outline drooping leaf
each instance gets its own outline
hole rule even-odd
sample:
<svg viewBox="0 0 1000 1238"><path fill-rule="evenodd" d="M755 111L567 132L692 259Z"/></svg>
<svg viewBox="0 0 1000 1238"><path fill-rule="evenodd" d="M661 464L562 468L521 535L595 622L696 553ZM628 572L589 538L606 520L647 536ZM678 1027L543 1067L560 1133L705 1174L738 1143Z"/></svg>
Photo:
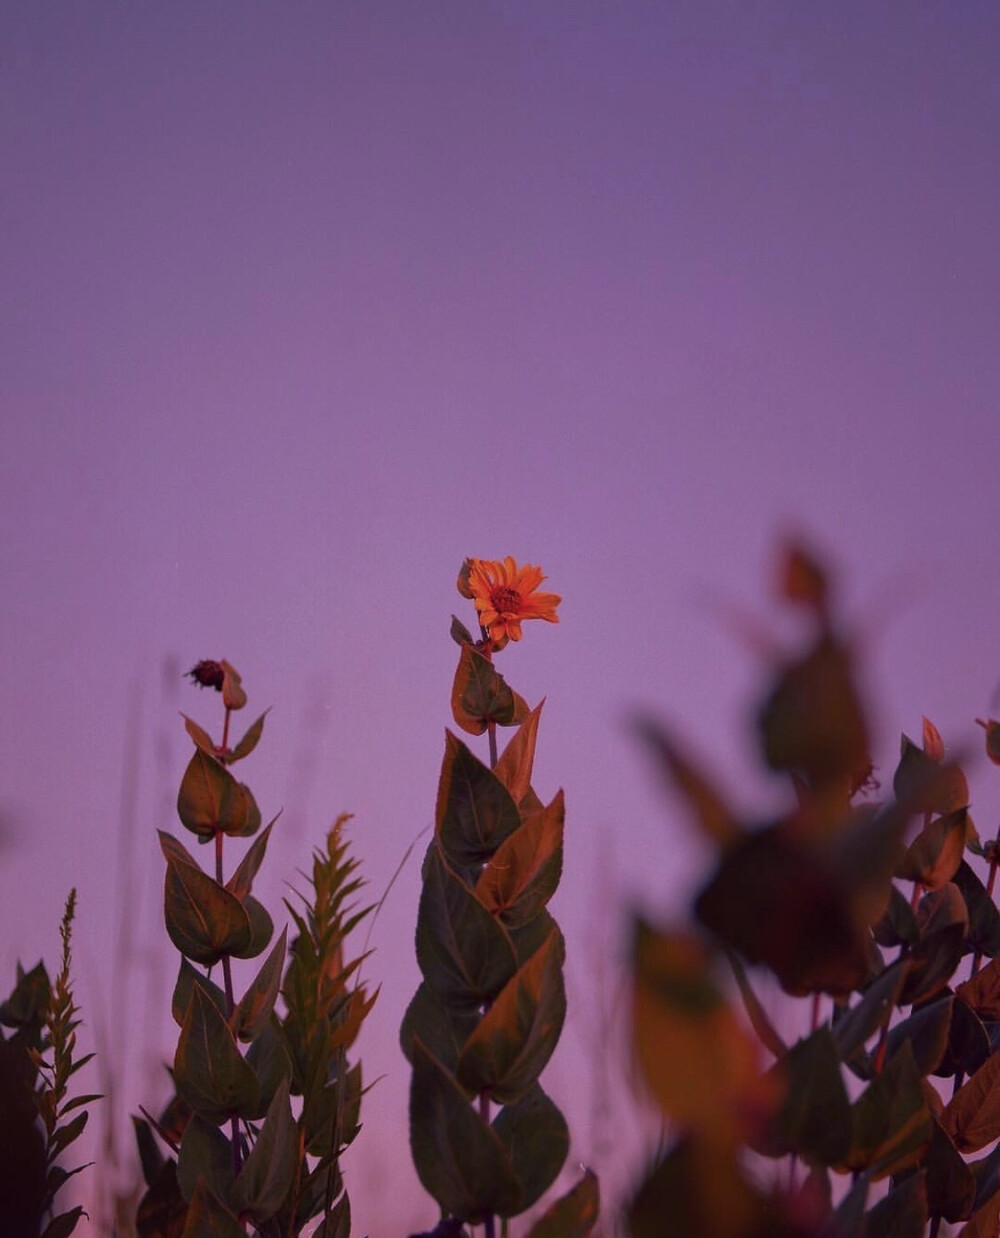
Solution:
<svg viewBox="0 0 1000 1238"><path fill-rule="evenodd" d="M515 695L490 660L469 643L462 642L460 656L453 685L451 701L453 716L458 726L470 734L483 734L491 721L505 726L514 722L517 711Z"/></svg>
<svg viewBox="0 0 1000 1238"><path fill-rule="evenodd" d="M547 903L558 886L562 868L564 809L563 796L560 790L549 806L529 816L514 832L507 836L483 870L476 884L476 894L482 903L508 927L517 928L534 918Z"/></svg>
<svg viewBox="0 0 1000 1238"><path fill-rule="evenodd" d="M233 1015L231 1025L238 1040L249 1042L255 1039L264 1029L268 1022L279 992L284 962L287 931L286 927L271 952L237 1005Z"/></svg>
<svg viewBox="0 0 1000 1238"><path fill-rule="evenodd" d="M991 1055L954 1095L945 1107L941 1119L942 1126L952 1139L959 1151L965 1153L977 1151L1000 1137L1000 1051Z"/></svg>
<svg viewBox="0 0 1000 1238"><path fill-rule="evenodd" d="M256 1142L242 1167L233 1189L233 1200L239 1215L247 1215L258 1225L270 1219L278 1210L292 1188L298 1152L296 1124L290 1106L288 1084L287 1079L280 1084L273 1097Z"/></svg>
<svg viewBox="0 0 1000 1238"><path fill-rule="evenodd" d="M232 1147L229 1140L217 1126L195 1113L187 1125L182 1137L177 1166L177 1178L183 1197L189 1201L193 1198L199 1178L203 1178L219 1201L228 1204L234 1176Z"/></svg>
<svg viewBox="0 0 1000 1238"><path fill-rule="evenodd" d="M167 860L165 880L165 918L168 934L179 951L196 962L210 967L226 953L236 954L248 944L251 938L251 927L247 914L238 900L204 872L192 861L186 861L178 857L176 840L160 831L161 846Z"/></svg>
<svg viewBox="0 0 1000 1238"><path fill-rule="evenodd" d="M536 1082L516 1103L505 1105L494 1120L492 1127L506 1150L521 1187L519 1211L530 1208L552 1184L564 1165L569 1149L569 1132L564 1116Z"/></svg>
<svg viewBox="0 0 1000 1238"><path fill-rule="evenodd" d="M562 1029L566 1011L566 999L562 971L565 949L561 933L556 928L541 948L510 979L494 1000L466 1042L460 1056L456 1076L469 1093L489 1093L494 1100L505 1105L517 1102L537 1080L553 1052Z"/></svg>
<svg viewBox="0 0 1000 1238"><path fill-rule="evenodd" d="M932 1118L921 1086L921 1079L911 1047L906 1042L869 1085L852 1107L852 1142L845 1164L851 1171L868 1170L874 1180L903 1171L918 1162L933 1134Z"/></svg>
<svg viewBox="0 0 1000 1238"><path fill-rule="evenodd" d="M759 1075L756 1043L728 1006L712 978L709 955L703 943L692 935L658 932L637 919L633 951L633 1040L637 1059L648 1089L665 1114L680 1124L720 1142L737 1142L747 1134L747 1126L777 1107L781 1097L781 1085L775 1077Z"/></svg>
<svg viewBox="0 0 1000 1238"><path fill-rule="evenodd" d="M433 846L429 855L418 911L416 946L418 962L426 982L440 1000L454 1009L474 1009L493 999L517 968L513 947L506 932L474 894L448 867L438 846Z"/></svg>
<svg viewBox="0 0 1000 1238"><path fill-rule="evenodd" d="M490 1214L509 1216L520 1212L521 1190L512 1163L498 1135L472 1107L454 1077L416 1041L413 1047L413 1069L410 1098L410 1141L414 1163L421 1182L445 1212L475 1224Z"/></svg>
<svg viewBox="0 0 1000 1238"><path fill-rule="evenodd" d="M499 756L495 770L496 775L506 787L515 803L521 805L531 788L531 781L538 726L545 699L529 713Z"/></svg>
<svg viewBox="0 0 1000 1238"><path fill-rule="evenodd" d="M400 1030L401 1047L408 1061L412 1064L413 1042L418 1038L434 1057L452 1073L456 1072L460 1053L471 1033L478 1024L480 1016L476 1010L456 1010L441 1003L426 983L422 981L405 1013Z"/></svg>
<svg viewBox="0 0 1000 1238"><path fill-rule="evenodd" d="M252 1114L258 1095L258 1082L251 1068L240 1054L233 1036L225 1020L213 1003L198 986L193 986L190 1005L183 1024L174 1060L174 1077L178 1092L205 1119L218 1125L234 1115Z"/></svg>
<svg viewBox="0 0 1000 1238"><path fill-rule="evenodd" d="M588 1168L582 1178L566 1195L554 1202L533 1226L526 1238L588 1238L598 1220L600 1209L600 1194L597 1176Z"/></svg>

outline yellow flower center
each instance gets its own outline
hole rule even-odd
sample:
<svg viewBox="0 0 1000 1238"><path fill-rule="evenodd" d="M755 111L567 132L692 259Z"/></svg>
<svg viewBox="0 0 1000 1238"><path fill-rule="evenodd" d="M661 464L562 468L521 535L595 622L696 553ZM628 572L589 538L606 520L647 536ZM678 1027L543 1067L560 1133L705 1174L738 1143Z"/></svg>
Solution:
<svg viewBox="0 0 1000 1238"><path fill-rule="evenodd" d="M493 607L499 614L516 612L521 607L521 597L518 591L507 586L498 586L491 591L490 598Z"/></svg>

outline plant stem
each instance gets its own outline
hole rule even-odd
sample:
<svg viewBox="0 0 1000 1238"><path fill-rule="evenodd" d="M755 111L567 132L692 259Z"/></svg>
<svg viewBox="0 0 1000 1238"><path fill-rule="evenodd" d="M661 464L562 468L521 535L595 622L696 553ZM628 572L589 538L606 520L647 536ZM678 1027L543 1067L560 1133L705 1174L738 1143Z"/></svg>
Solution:
<svg viewBox="0 0 1000 1238"><path fill-rule="evenodd" d="M224 725L221 748L223 753L227 752L228 744L228 738L231 713L231 709L227 707L225 710Z"/></svg>
<svg viewBox="0 0 1000 1238"><path fill-rule="evenodd" d="M490 1123L490 1103L488 1093L480 1093L479 1102L480 1115L488 1127ZM495 1220L493 1215L487 1215L484 1221L484 1238L495 1238Z"/></svg>
<svg viewBox="0 0 1000 1238"><path fill-rule="evenodd" d="M235 1006L230 956L224 953L222 957L227 1020L231 1017ZM239 1174L241 1162L240 1150L239 1119L235 1113L231 1119L231 1145L234 1176ZM215 837L216 881L223 886L223 864L222 859L224 835L221 830L216 830ZM226 732L228 732L229 710L226 710ZM225 746L226 734L224 733L223 746Z"/></svg>

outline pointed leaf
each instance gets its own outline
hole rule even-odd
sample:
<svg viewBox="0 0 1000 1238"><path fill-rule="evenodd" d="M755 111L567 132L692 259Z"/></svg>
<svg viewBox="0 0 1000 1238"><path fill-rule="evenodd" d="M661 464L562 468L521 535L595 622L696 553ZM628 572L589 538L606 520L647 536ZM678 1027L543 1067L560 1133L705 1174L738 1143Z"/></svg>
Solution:
<svg viewBox="0 0 1000 1238"><path fill-rule="evenodd" d="M829 1028L823 1025L806 1038L797 1042L771 1072L784 1089L784 1101L774 1120L769 1138L760 1150L771 1156L784 1156L791 1152L800 1154L810 1164L835 1165L846 1156L851 1143L852 1125L851 1107L840 1072L837 1049Z"/></svg>
<svg viewBox="0 0 1000 1238"><path fill-rule="evenodd" d="M193 720L186 715L182 714L185 724L185 729L195 745L209 756L215 758L217 754L216 746L209 733Z"/></svg>
<svg viewBox="0 0 1000 1238"><path fill-rule="evenodd" d="M200 1179L197 1184L188 1209L186 1222L183 1231L182 1238L247 1238L243 1227L232 1213L216 1199L204 1179Z"/></svg>
<svg viewBox="0 0 1000 1238"><path fill-rule="evenodd" d="M178 1026L182 1026L191 998L193 985L199 986L212 1001L224 1017L226 1012L226 997L222 989L207 977L198 972L187 959L182 957L178 978L173 993L171 1003L171 1014Z"/></svg>
<svg viewBox="0 0 1000 1238"><path fill-rule="evenodd" d="M255 958L266 949L273 934L273 922L269 913L263 905L249 894L243 902L243 908L247 916L250 927L250 937L245 945L231 951L234 957L242 959Z"/></svg>
<svg viewBox="0 0 1000 1238"><path fill-rule="evenodd" d="M458 1011L443 1005L424 981L418 988L405 1013L400 1030L401 1047L408 1061L412 1064L413 1042L418 1038L435 1058L452 1073L456 1072L460 1053L471 1033L478 1024L480 1016L476 1010Z"/></svg>
<svg viewBox="0 0 1000 1238"><path fill-rule="evenodd" d="M416 943L417 959L426 982L440 1000L457 1009L475 1009L494 998L516 969L513 946L505 931L473 893L447 866L439 848L435 845L430 852L419 905Z"/></svg>
<svg viewBox="0 0 1000 1238"><path fill-rule="evenodd" d="M520 1211L521 1191L512 1163L499 1137L467 1100L456 1079L417 1042L414 1046L410 1106L410 1135L412 1156L421 1182L446 1212L472 1223L482 1222L488 1214L513 1215Z"/></svg>
<svg viewBox="0 0 1000 1238"><path fill-rule="evenodd" d="M970 801L967 782L961 769L953 763L939 763L920 749L904 734L901 738L901 757L893 778L893 789L897 800L915 814L948 814L967 807Z"/></svg>
<svg viewBox="0 0 1000 1238"><path fill-rule="evenodd" d="M160 832L161 845L167 860L165 880L165 918L168 934L179 951L194 961L209 966L218 961L224 953L236 954L250 942L251 926L246 912L237 899L194 864L178 858L175 847L169 845L177 841Z"/></svg>
<svg viewBox="0 0 1000 1238"><path fill-rule="evenodd" d="M1000 1020L1000 959L995 958L968 980L957 985L956 994L978 1015L981 1020L994 1021Z"/></svg>
<svg viewBox="0 0 1000 1238"><path fill-rule="evenodd" d="M954 997L949 993L916 1010L908 1017L891 1029L888 1036L887 1053L891 1058L901 1047L904 1042L910 1042L920 1075L928 1075L937 1070L948 1047Z"/></svg>
<svg viewBox="0 0 1000 1238"><path fill-rule="evenodd" d="M470 645L474 644L474 639L471 633L468 629L456 616L452 615L452 620L450 630L451 638L459 645L467 644Z"/></svg>
<svg viewBox="0 0 1000 1238"><path fill-rule="evenodd" d="M897 946L914 944L920 936L915 914L908 900L894 884L891 890L889 902L883 915L873 928L874 938L878 945L889 948Z"/></svg>
<svg viewBox="0 0 1000 1238"><path fill-rule="evenodd" d="M746 974L746 970L738 956L727 950L726 955L741 993L746 1011L754 1030L764 1046L777 1058L781 1057L787 1052L788 1047L781 1038L752 987Z"/></svg>
<svg viewBox="0 0 1000 1238"><path fill-rule="evenodd" d="M932 819L920 832L908 848L897 867L895 875L901 879L918 882L926 888L936 890L953 878L962 861L966 841L967 811L963 809Z"/></svg>
<svg viewBox="0 0 1000 1238"><path fill-rule="evenodd" d="M1000 1137L1000 1052L995 1052L986 1061L963 1085L946 1105L941 1117L941 1124L952 1139L959 1151L965 1153L977 1151Z"/></svg>
<svg viewBox="0 0 1000 1238"><path fill-rule="evenodd" d="M297 1129L290 1106L288 1084L286 1079L278 1088L268 1109L261 1131L235 1183L233 1196L236 1207L241 1216L247 1214L255 1224L262 1224L276 1213L292 1187L298 1155Z"/></svg>
<svg viewBox="0 0 1000 1238"><path fill-rule="evenodd" d="M982 882L964 859L952 879L962 895L967 907L969 916L968 942L974 949L991 958L1000 952L1000 912Z"/></svg>
<svg viewBox="0 0 1000 1238"><path fill-rule="evenodd" d="M226 888L242 902L251 892L254 878L264 859L271 830L277 818L274 818L248 849L242 860L226 884Z"/></svg>
<svg viewBox="0 0 1000 1238"><path fill-rule="evenodd" d="M562 870L564 810L563 794L560 790L549 806L527 817L523 824L506 838L483 869L476 886L476 894L482 903L508 927L517 928L534 918L547 903L558 886Z"/></svg>
<svg viewBox="0 0 1000 1238"><path fill-rule="evenodd" d="M493 1123L493 1128L507 1152L521 1187L520 1211L530 1208L552 1184L564 1165L569 1149L569 1132L564 1116L536 1082L517 1102L502 1108Z"/></svg>
<svg viewBox="0 0 1000 1238"><path fill-rule="evenodd" d="M264 1029L268 1022L279 992L284 963L287 927L282 933L271 952L235 1009L232 1020L232 1027L237 1039L246 1042L254 1040Z"/></svg>
<svg viewBox="0 0 1000 1238"><path fill-rule="evenodd" d="M235 1115L252 1112L258 1096L258 1083L253 1071L240 1054L232 1034L224 1018L200 988L195 986L192 991L192 999L181 1031L174 1062L174 1079L179 1094L207 1120L218 1124Z"/></svg>
<svg viewBox="0 0 1000 1238"><path fill-rule="evenodd" d="M932 1119L921 1085L921 1078L910 1046L905 1042L902 1047L870 1084L852 1108L852 1142L845 1166L853 1171L868 1169L875 1180L902 1171L918 1162L933 1135Z"/></svg>
<svg viewBox="0 0 1000 1238"><path fill-rule="evenodd" d="M184 1130L177 1165L177 1178L183 1197L190 1201L194 1195L199 1179L204 1179L218 1200L228 1203L233 1182L233 1155L230 1141L217 1126L195 1113Z"/></svg>
<svg viewBox="0 0 1000 1238"><path fill-rule="evenodd" d="M898 1185L894 1186L886 1196L873 1206L867 1217L867 1232L880 1238L923 1238L928 1217L925 1176L922 1172L906 1179Z"/></svg>
<svg viewBox="0 0 1000 1238"><path fill-rule="evenodd" d="M226 763L230 764L247 756L256 748L262 735L266 716L268 711L264 711L248 729L233 750L226 755Z"/></svg>
<svg viewBox="0 0 1000 1238"><path fill-rule="evenodd" d="M531 781L538 725L545 699L529 713L500 755L495 768L496 775L506 787L515 803L519 805L531 788Z"/></svg>
<svg viewBox="0 0 1000 1238"><path fill-rule="evenodd" d="M519 827L521 819L511 795L495 773L476 758L451 732L446 732L446 748L439 784L436 815L436 834L450 863L460 868L480 865L491 857L506 837Z"/></svg>
<svg viewBox="0 0 1000 1238"><path fill-rule="evenodd" d="M487 1093L498 1103L506 1105L517 1102L537 1080L555 1048L565 1019L566 999L562 971L565 949L561 933L556 928L537 953L513 975L490 1006L462 1049L456 1076L469 1093Z"/></svg>
<svg viewBox="0 0 1000 1238"><path fill-rule="evenodd" d="M973 1173L955 1147L951 1139L939 1123L935 1120L933 1137L926 1158L928 1209L931 1215L940 1216L950 1222L956 1222L969 1216L974 1206L976 1191L976 1181Z"/></svg>
<svg viewBox="0 0 1000 1238"><path fill-rule="evenodd" d="M879 975L872 983L858 1002L837 1019L832 1028L833 1037L840 1057L845 1060L853 1056L886 1023L900 996L910 965L907 957L903 956Z"/></svg>
<svg viewBox="0 0 1000 1238"><path fill-rule="evenodd" d="M516 712L515 695L491 662L471 644L463 642L452 690L451 704L454 718L459 727L472 734L482 734L490 721L503 725L509 725L515 721Z"/></svg>

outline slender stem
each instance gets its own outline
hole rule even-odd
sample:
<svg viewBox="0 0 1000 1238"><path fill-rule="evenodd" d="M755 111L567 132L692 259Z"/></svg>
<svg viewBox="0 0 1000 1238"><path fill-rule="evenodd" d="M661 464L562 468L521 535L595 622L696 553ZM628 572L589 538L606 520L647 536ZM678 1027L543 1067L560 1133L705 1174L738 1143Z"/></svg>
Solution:
<svg viewBox="0 0 1000 1238"><path fill-rule="evenodd" d="M231 709L227 707L225 710L224 725L221 748L223 753L227 752L229 730L231 713Z"/></svg>
<svg viewBox="0 0 1000 1238"><path fill-rule="evenodd" d="M493 720L488 723L488 734L490 761L490 765L491 769L496 767L498 759L496 732L496 724Z"/></svg>
<svg viewBox="0 0 1000 1238"><path fill-rule="evenodd" d="M230 957L227 953L222 955L227 1020L231 1017L235 1006ZM239 1127L239 1118L235 1113L231 1119L231 1141L234 1176L238 1175L241 1163ZM224 836L222 830L215 830L215 841L216 880L221 886L223 883L223 864L222 860ZM226 727L228 731L229 711L226 710ZM223 746L225 746L226 739L224 733Z"/></svg>
<svg viewBox="0 0 1000 1238"><path fill-rule="evenodd" d="M490 1101L487 1093L483 1092L479 1098L479 1109L481 1117L488 1127L490 1123ZM486 1216L484 1223L484 1238L495 1238L495 1217L491 1214Z"/></svg>

